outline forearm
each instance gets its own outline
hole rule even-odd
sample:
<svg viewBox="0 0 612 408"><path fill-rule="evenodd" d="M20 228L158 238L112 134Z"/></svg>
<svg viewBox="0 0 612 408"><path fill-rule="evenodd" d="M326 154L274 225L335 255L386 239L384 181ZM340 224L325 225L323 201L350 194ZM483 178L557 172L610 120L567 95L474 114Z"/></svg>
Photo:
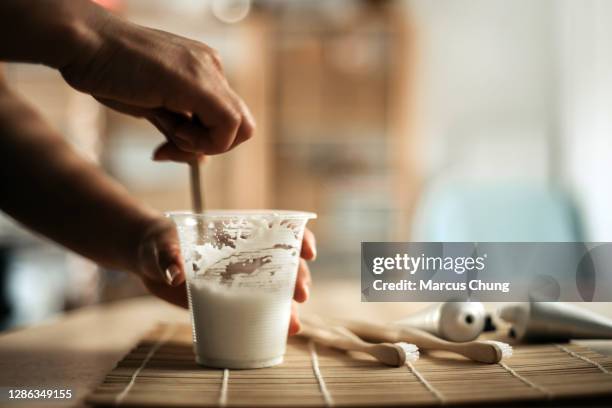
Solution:
<svg viewBox="0 0 612 408"><path fill-rule="evenodd" d="M88 0L1 0L0 6L0 60L18 62L38 63L51 66L55 68L60 68L70 63L73 59L81 54L94 51L96 44L96 38L97 26L105 24L107 18L111 18L110 13Z"/></svg>
<svg viewBox="0 0 612 408"><path fill-rule="evenodd" d="M160 215L134 201L123 188L106 176L95 166L82 158L28 106L0 83L0 189L0 208L24 225L101 264L116 268L138 270L138 252L140 243L149 228L155 225Z"/></svg>

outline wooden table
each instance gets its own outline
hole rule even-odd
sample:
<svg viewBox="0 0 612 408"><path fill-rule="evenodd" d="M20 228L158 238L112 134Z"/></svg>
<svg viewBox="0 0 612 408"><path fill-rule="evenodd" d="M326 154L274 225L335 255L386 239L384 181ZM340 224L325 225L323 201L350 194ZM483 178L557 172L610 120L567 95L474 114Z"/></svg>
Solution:
<svg viewBox="0 0 612 408"><path fill-rule="evenodd" d="M109 304L86 308L66 314L44 324L10 332L0 335L0 387L71 388L77 397L64 403L55 402L49 405L53 407L83 406L83 399L148 330L160 321L185 322L190 321L187 312L150 297L145 297ZM313 299L304 307L305 312L327 314L357 316L370 319L391 320L404 316L425 305L417 303L360 303L359 282L330 282L319 282L313 291ZM612 355L612 341L583 341L582 343L604 354ZM612 316L610 304L588 304L587 307ZM495 304L488 304L487 308L495 308ZM9 404L13 407L24 405Z"/></svg>

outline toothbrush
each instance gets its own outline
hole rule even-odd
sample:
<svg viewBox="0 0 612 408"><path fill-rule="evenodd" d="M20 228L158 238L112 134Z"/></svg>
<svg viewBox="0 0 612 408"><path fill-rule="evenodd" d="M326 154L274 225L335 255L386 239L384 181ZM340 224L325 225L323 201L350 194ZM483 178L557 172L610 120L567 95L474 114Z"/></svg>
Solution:
<svg viewBox="0 0 612 408"><path fill-rule="evenodd" d="M399 342L407 342L415 344L420 349L427 351L441 350L456 353L475 361L489 364L498 363L503 358L512 356L512 347L508 344L496 341L472 341L460 343L450 342L434 336L422 330L405 326L401 327L389 327L388 325L348 320L343 320L338 322L361 338L373 341L383 341L392 343Z"/></svg>
<svg viewBox="0 0 612 408"><path fill-rule="evenodd" d="M394 326L420 329L440 338L453 342L465 342L475 340L483 331L485 326L486 314L483 304L481 302L471 301L458 302L454 301L441 302L430 306L415 313L408 317L393 323Z"/></svg>
<svg viewBox="0 0 612 408"><path fill-rule="evenodd" d="M298 335L308 338L317 343L325 346L347 351L357 351L366 353L372 356L384 364L397 367L404 365L408 361L416 361L419 355L417 347L411 344L401 342L389 343L381 343L377 344L366 342L348 330L342 327L327 327L313 323L312 321L303 321L301 330Z"/></svg>

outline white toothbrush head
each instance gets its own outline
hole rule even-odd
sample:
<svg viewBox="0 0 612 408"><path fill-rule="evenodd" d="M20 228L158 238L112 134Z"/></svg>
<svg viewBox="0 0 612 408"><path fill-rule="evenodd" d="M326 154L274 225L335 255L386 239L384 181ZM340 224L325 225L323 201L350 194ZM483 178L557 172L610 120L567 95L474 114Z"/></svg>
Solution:
<svg viewBox="0 0 612 408"><path fill-rule="evenodd" d="M512 356L513 352L513 347L508 344L503 342L491 340L486 340L481 342L484 343L492 345L495 349L498 357L498 361L497 362L501 361L503 358L508 358Z"/></svg>
<svg viewBox="0 0 612 408"><path fill-rule="evenodd" d="M393 344L395 345L395 346L400 348L403 352L405 356L405 363L406 361L410 362L414 362L418 360L420 355L418 347L416 345L404 342L398 342Z"/></svg>

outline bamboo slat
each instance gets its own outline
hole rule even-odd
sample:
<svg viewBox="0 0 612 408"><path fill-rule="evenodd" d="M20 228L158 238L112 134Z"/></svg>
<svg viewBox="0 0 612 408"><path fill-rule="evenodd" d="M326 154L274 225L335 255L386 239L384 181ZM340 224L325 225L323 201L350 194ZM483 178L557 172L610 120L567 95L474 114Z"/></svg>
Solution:
<svg viewBox="0 0 612 408"><path fill-rule="evenodd" d="M90 404L101 406L159 406L172 407L255 406L318 407L325 406L423 406L530 402L535 404L574 399L612 401L612 358L602 356L584 347L572 344L558 345L553 344L516 346L513 357L495 365L479 364L447 354L422 355L419 361L397 368L384 366L368 356L344 353L315 345L299 338L290 338L284 364L275 367L252 370L223 370L200 367L194 362L190 328L185 325L160 325L142 340L107 376L104 381L87 399Z"/></svg>

